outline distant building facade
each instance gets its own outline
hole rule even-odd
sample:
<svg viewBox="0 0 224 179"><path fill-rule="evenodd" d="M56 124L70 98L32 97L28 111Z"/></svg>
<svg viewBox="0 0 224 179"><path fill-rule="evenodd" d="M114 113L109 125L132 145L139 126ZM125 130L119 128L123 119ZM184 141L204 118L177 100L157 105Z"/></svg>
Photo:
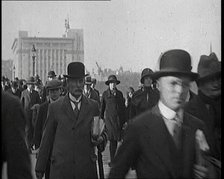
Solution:
<svg viewBox="0 0 224 179"><path fill-rule="evenodd" d="M8 60L4 60L0 61L2 62L1 66L2 66L1 70L2 68L2 72L1 76L4 76L11 80L14 80L15 76L14 75L13 62L14 61L10 59Z"/></svg>
<svg viewBox="0 0 224 179"><path fill-rule="evenodd" d="M27 79L28 77L33 75L33 65L34 67L34 74L39 75L41 80L44 82L47 80L47 75L48 71L53 70L55 71L56 75L66 74L67 65L71 62L74 61L84 62L84 50L83 29L69 29L67 33L62 37L28 37L28 31L19 31L19 37L15 39L12 46L13 54L14 54L13 61L13 66L15 66L15 76L21 79ZM33 45L37 51L34 54L32 51ZM33 56L35 57L33 61Z"/></svg>

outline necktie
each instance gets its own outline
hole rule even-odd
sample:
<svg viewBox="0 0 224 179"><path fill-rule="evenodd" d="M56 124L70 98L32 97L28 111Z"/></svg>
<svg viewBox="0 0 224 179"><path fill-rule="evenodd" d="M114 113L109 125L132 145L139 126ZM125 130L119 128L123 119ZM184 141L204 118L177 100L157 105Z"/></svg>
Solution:
<svg viewBox="0 0 224 179"><path fill-rule="evenodd" d="M178 117L177 116L172 120L176 120L175 121L173 124L173 139L177 147L178 149L180 145L180 131L181 133L180 127L182 126L180 126Z"/></svg>
<svg viewBox="0 0 224 179"><path fill-rule="evenodd" d="M77 119L79 112L78 106L79 102L76 102L71 100L72 102L75 106L74 110L73 111Z"/></svg>

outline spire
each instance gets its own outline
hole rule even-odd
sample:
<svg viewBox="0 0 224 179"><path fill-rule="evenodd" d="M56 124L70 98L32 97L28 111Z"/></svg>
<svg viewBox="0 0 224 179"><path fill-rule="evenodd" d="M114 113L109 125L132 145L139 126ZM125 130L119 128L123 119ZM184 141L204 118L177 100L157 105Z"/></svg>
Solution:
<svg viewBox="0 0 224 179"><path fill-rule="evenodd" d="M212 52L212 43L210 41L210 55Z"/></svg>
<svg viewBox="0 0 224 179"><path fill-rule="evenodd" d="M69 17L68 16L66 20L65 18L65 29L66 29L65 31L67 34L68 30L69 29L70 29L69 21Z"/></svg>

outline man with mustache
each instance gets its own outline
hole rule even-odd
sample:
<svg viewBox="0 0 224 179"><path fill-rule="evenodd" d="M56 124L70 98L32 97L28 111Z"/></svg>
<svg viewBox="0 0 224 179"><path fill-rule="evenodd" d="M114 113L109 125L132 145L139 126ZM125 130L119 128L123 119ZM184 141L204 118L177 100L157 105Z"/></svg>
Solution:
<svg viewBox="0 0 224 179"><path fill-rule="evenodd" d="M191 58L188 52L180 49L173 49L162 54L160 58L160 70L156 72L152 75L152 79L157 80L157 89L159 90L160 96L159 100L156 106L133 119L133 122L128 125L124 139L122 144L118 150L113 163L109 176L110 179L119 178L124 178L131 166L134 166L138 178L147 178L151 179L158 178L206 178L208 169L200 164L196 156L196 137L198 133L203 134L204 126L202 121L186 112L183 109L189 89L190 82L196 80L199 74L191 72Z"/></svg>
<svg viewBox="0 0 224 179"><path fill-rule="evenodd" d="M95 146L105 144L106 136L105 132L95 138L97 136L92 137L92 126L94 117L99 116L99 110L97 102L94 100L90 99L83 95L83 91L85 74L85 67L83 63L79 62L71 62L67 67L68 75L64 75L67 79L67 85L68 93L64 96L49 105L48 114L46 122L46 125L41 143L35 170L37 178L42 178L48 162L49 156L51 153L50 179L71 179L75 178L80 179L93 178L97 178L97 171L96 162L97 158L95 152Z"/></svg>

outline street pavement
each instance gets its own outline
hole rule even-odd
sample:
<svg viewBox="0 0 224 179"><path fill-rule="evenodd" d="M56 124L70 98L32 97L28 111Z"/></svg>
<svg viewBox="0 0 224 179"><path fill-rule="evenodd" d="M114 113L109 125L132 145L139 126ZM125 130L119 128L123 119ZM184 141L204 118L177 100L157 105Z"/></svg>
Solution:
<svg viewBox="0 0 224 179"><path fill-rule="evenodd" d="M104 152L102 153L103 157L104 174L105 178L107 178L110 170L110 166L109 168L108 164L110 160L109 149L109 141L106 147ZM31 154L30 156L31 158L31 162L32 166L31 166L33 177L33 179L36 179L35 174L35 168L36 160L36 156L35 154ZM135 171L131 170L127 173L126 179L132 179L136 178L136 175ZM2 175L2 179L7 179L6 173L6 169L7 167L5 163L3 166ZM97 163L97 172L98 170L98 161Z"/></svg>

